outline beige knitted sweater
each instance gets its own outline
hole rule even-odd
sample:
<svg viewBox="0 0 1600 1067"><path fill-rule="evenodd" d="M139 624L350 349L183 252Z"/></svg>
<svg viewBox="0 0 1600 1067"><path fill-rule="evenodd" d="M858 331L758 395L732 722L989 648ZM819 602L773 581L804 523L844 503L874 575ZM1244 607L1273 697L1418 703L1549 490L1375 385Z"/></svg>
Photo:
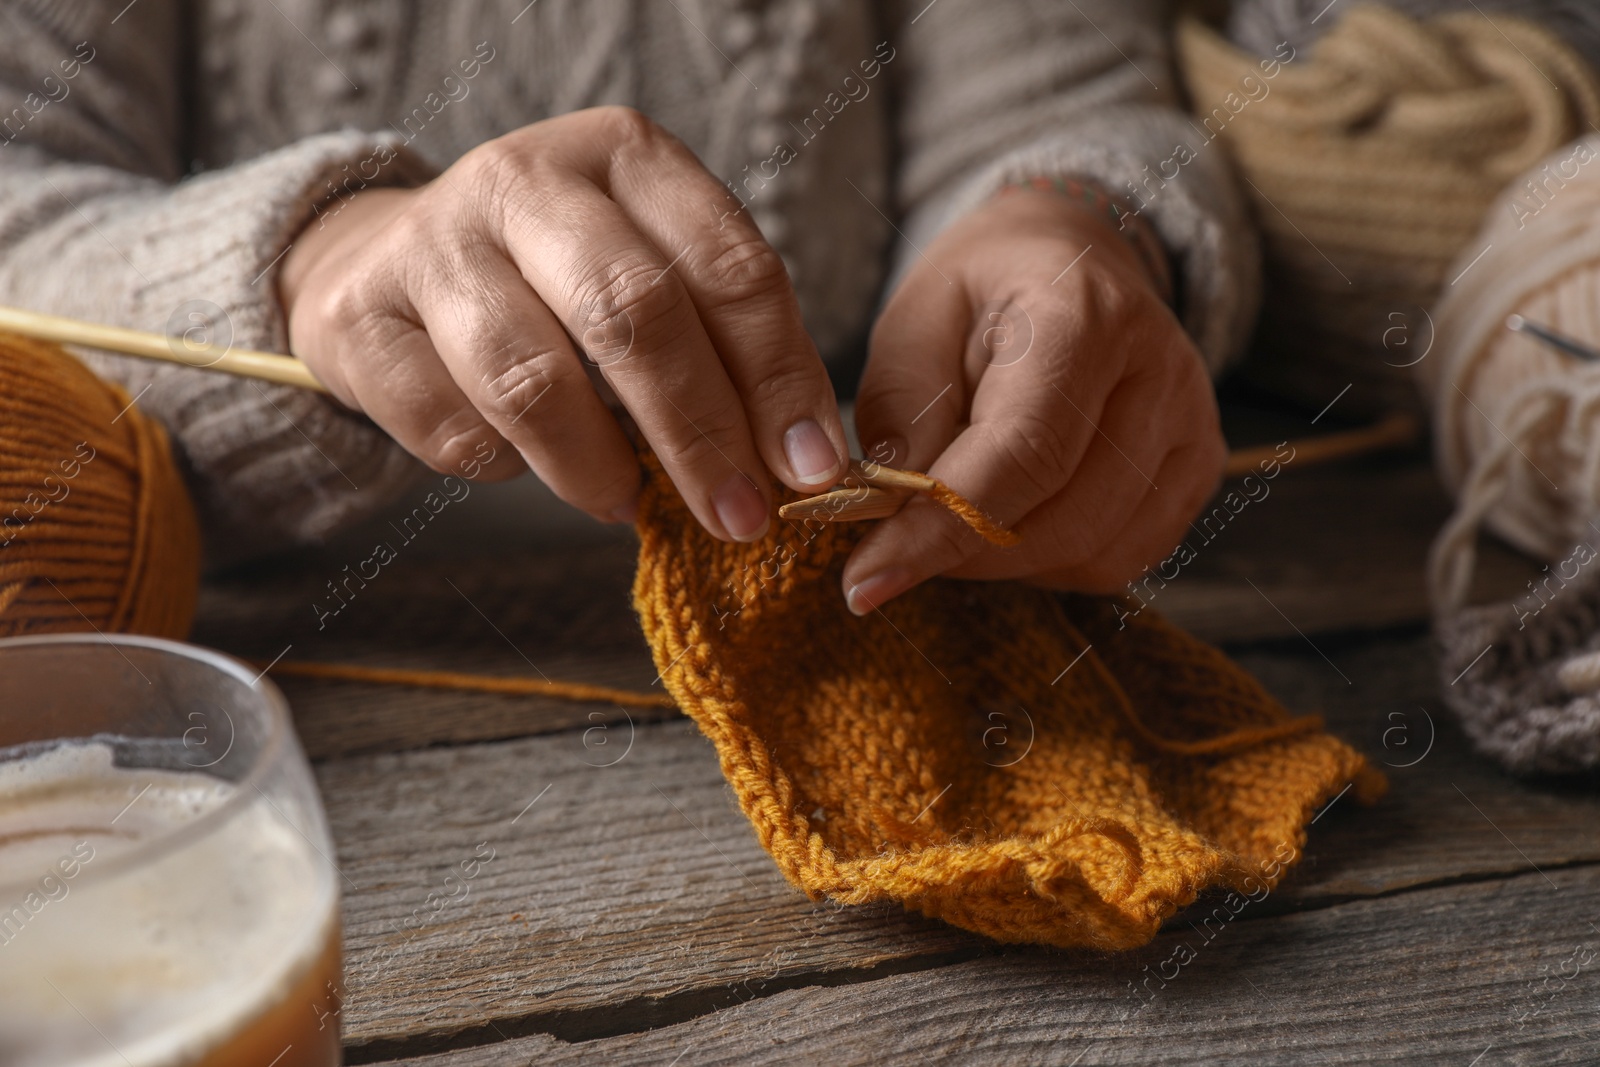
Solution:
<svg viewBox="0 0 1600 1067"><path fill-rule="evenodd" d="M225 342L284 351L285 321L275 295L275 271L294 236L335 188L421 183L477 143L548 116L600 104L633 104L685 140L713 172L732 183L785 260L823 357L842 367L856 357L888 280L931 236L1010 177L1075 173L1121 190L1191 133L1180 112L1158 0L208 0L10 0L0 7L0 302L143 329L176 332L213 318ZM87 357L171 428L213 543L243 552L320 538L380 507L408 486L421 468L368 421L308 392L99 354ZM1204 152L1144 210L1172 252L1183 278L1183 320L1215 368L1240 347L1254 310L1256 251L1222 157ZM794 157L776 166L778 145Z"/></svg>

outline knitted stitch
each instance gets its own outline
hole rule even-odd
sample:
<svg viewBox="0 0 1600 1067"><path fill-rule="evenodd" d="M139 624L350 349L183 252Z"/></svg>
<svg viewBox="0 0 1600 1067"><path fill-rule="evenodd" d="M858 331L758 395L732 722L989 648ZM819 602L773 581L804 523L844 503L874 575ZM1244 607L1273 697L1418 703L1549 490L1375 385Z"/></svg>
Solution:
<svg viewBox="0 0 1600 1067"><path fill-rule="evenodd" d="M1600 568L1583 567L1569 581L1547 576L1536 591L1515 602L1469 607L1435 616L1434 631L1439 648L1440 692L1477 748L1519 774L1571 774L1600 766L1600 696L1588 685L1592 653L1600 650Z"/></svg>
<svg viewBox="0 0 1600 1067"><path fill-rule="evenodd" d="M1165 920L1210 886L1272 887L1300 854L1309 818L1350 782L1357 798L1375 800L1385 780L1313 717L1294 718L1225 656L1144 610L1120 630L1112 599L1057 595L1020 584L931 580L861 619L851 616L839 592L843 563L864 530L860 523L777 523L762 542L735 545L714 540L694 519L649 455L640 508L635 604L664 684L717 748L723 772L760 840L787 879L810 895L855 904L886 899L998 940L1119 950L1146 943Z"/></svg>

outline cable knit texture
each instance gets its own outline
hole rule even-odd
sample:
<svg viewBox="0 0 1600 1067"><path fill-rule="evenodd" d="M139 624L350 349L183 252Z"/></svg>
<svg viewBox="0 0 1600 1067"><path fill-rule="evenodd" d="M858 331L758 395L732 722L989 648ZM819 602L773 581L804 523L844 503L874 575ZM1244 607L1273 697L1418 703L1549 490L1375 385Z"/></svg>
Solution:
<svg viewBox="0 0 1600 1067"><path fill-rule="evenodd" d="M1441 693L1477 747L1513 771L1524 774L1562 774L1591 771L1600 766L1600 624L1600 568L1585 565L1596 557L1592 547L1581 565L1565 564L1558 569L1572 574L1543 575L1536 589L1510 605L1502 602L1439 613L1434 620Z"/></svg>
<svg viewBox="0 0 1600 1067"><path fill-rule="evenodd" d="M1410 333L1424 334L1423 311L1455 278L1446 269L1471 240L1496 193L1523 169L1600 120L1600 84L1587 62L1549 29L1527 19L1462 10L1420 21L1386 5L1350 2L1326 20L1335 24L1303 54L1278 45L1265 64L1193 20L1179 28L1179 50L1199 123L1232 154L1255 202L1271 281L1251 370L1258 379L1316 409L1340 393L1345 413L1418 405L1407 367L1413 356L1394 342Z"/></svg>
<svg viewBox="0 0 1600 1067"><path fill-rule="evenodd" d="M1166 155L1181 126L1158 0L863 2L859 0L540 0L275 0L139 0L16 0L0 9L0 113L17 106L0 147L0 301L153 331L187 327L186 306L201 300L220 309L235 344L283 351L286 329L274 293L279 257L335 184L359 174L356 186L419 184L479 143L539 119L599 104L633 104L674 132L739 193L788 265L808 326L827 360L848 364L859 351L889 273L1007 177L1074 173L1117 188ZM151 368L118 356L91 359L169 426L192 478L214 558L324 536L383 505L421 469L371 425L319 397L180 368ZM1150 215L1185 274L1184 321L1216 368L1238 348L1254 305L1254 246L1221 159L1204 159ZM780 143L794 152L780 168L771 161Z"/></svg>
<svg viewBox="0 0 1600 1067"><path fill-rule="evenodd" d="M1374 800L1384 779L1312 717L1294 718L1224 655L1144 611L1122 629L1112 600L1058 596L1016 583L928 582L861 619L850 615L838 590L844 561L863 532L862 524L780 523L761 543L731 544L715 540L698 525L652 457L645 457L649 477L640 504L635 604L661 676L678 704L713 742L738 802L785 877L811 895L849 903L888 900L1004 941L1122 950L1151 940L1163 920L1213 886L1249 896L1270 890L1302 853L1307 826L1321 806L1352 783L1356 798Z"/></svg>
<svg viewBox="0 0 1600 1067"><path fill-rule="evenodd" d="M1228 23L1228 36L1241 46L1264 56L1270 54L1284 41L1297 51L1305 50L1340 21L1353 5L1344 0L1336 5L1326 0L1234 0ZM1600 7L1591 0L1384 0L1387 6L1418 19L1459 11L1515 15L1536 21L1581 53L1590 64L1600 68Z"/></svg>

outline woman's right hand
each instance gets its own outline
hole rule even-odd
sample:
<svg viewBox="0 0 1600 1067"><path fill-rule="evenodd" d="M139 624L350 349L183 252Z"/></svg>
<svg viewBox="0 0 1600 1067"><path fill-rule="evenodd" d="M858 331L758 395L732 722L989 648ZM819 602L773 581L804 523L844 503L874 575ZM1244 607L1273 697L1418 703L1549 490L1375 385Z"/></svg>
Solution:
<svg viewBox="0 0 1600 1067"><path fill-rule="evenodd" d="M590 377L597 372L626 409L701 523L719 539L753 540L765 533L771 509L766 470L796 491L815 492L834 484L847 462L848 448L826 371L806 331L784 265L740 204L683 143L630 108L606 107L572 113L528 126L477 147L429 184L412 190L370 189L331 205L294 241L278 280L293 350L340 401L367 414L409 451L437 470L453 469L486 442L504 455L506 444L564 500L602 520L631 519L640 471L633 448ZM501 478L520 472L522 465L498 461L488 469Z"/></svg>

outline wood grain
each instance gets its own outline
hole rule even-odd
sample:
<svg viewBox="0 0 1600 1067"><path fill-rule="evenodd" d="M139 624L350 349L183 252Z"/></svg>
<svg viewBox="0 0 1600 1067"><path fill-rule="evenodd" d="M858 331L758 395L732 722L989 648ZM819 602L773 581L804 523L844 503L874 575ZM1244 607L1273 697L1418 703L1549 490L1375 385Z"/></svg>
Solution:
<svg viewBox="0 0 1600 1067"><path fill-rule="evenodd" d="M349 547L305 552L232 572L205 584L192 641L265 663L286 652L293 659L554 678L646 691L657 680L630 604L635 547L615 540L597 545L468 555L402 553L364 587L356 583L342 608L326 584L348 580L344 567L366 556ZM603 718L621 720L620 708L539 698L413 690L402 687L285 678L276 680L289 698L303 742L313 759L586 728ZM441 530L436 546L451 546Z"/></svg>
<svg viewBox="0 0 1600 1067"><path fill-rule="evenodd" d="M684 721L627 728L626 722L602 730L335 761L318 769L345 885L344 917L350 999L345 1018L347 1039L356 1045L439 1034L501 1018L511 1033L530 1018L570 1036L608 1032L618 1016L663 1022L733 1001L755 984L809 981L826 972L880 967L912 957L982 951L982 940L890 908L843 909L810 902L783 882L731 801L709 745ZM482 845L494 855L463 878Z"/></svg>
<svg viewBox="0 0 1600 1067"><path fill-rule="evenodd" d="M1452 508L1432 469L1425 462L1372 460L1297 471L1291 461L1271 482L1257 481L1252 500L1237 481L1224 485L1224 494L1235 489L1236 514L1226 506L1196 520L1186 541L1195 557L1163 586L1160 570L1148 585L1150 604L1178 624L1212 642L1241 642L1350 631L1374 631L1426 622L1430 616L1423 569L1430 543ZM1536 572L1525 558L1487 538L1481 546L1476 592L1479 599L1508 598L1525 591L1524 582Z"/></svg>
<svg viewBox="0 0 1600 1067"><path fill-rule="evenodd" d="M1286 923L1377 907L1400 932L1393 944L1368 946L1405 978L1363 1002L1358 987L1333 981L1332 1015L1281 989L1330 985L1331 955L1313 947L1249 975L1268 995L1289 997L1282 1015L1240 994L1226 967L1184 973L1194 988L1232 988L1235 999L1173 999L1140 1013L1135 1030L1082 1015L1094 1046L1043 1046L1078 1026L1074 1012L1108 1009L1130 963L1001 951L992 943L890 908L840 910L806 900L783 883L732 803L712 752L687 722L655 721L610 706L316 681L284 680L320 775L344 877L350 993L345 1022L352 1063L450 1046L482 1046L460 1062L515 1062L519 1058L851 1060L855 1032L890 1056L1012 1061L1085 1056L1081 1063L1168 1060L1173 1049L1260 1062L1331 1061L1342 1011L1369 1034L1424 1026L1427 1014L1389 1003L1443 995L1417 967L1461 968L1447 953L1471 928L1454 882L1511 875L1514 882L1575 878L1600 857L1600 802L1579 784L1516 783L1473 754L1438 706L1431 651L1416 625L1427 616L1418 569L1434 526L1447 509L1425 466L1373 463L1358 470L1286 471L1206 545L1152 605L1209 638L1258 643L1239 652L1242 662L1297 710L1323 710L1334 729L1390 768L1393 793L1370 812L1336 800L1314 827L1305 861L1289 881L1229 932L1288 931L1240 942L1255 958L1272 955L1273 937L1322 941ZM349 543L241 569L207 583L195 640L264 661L290 648L292 657L494 674L535 674L646 689L655 680L629 605L633 545L615 540L532 550L482 545L441 528L433 543L406 551L334 615L320 620L314 607L335 605L326 584L363 556ZM1460 980L1499 988L1510 966L1502 956L1531 948L1497 926L1489 930L1485 975ZM1273 1044L1286 1018L1309 1020L1304 1050ZM1489 554L1489 579L1521 583L1515 558ZM1529 1045L1530 1061L1561 1061L1547 1044ZM1406 1058L1401 1046L1374 1044L1392 1058Z"/></svg>
<svg viewBox="0 0 1600 1067"><path fill-rule="evenodd" d="M364 588L358 585L338 614L320 619L314 606L338 607L327 583L348 581L346 570L371 551L355 540L234 571L205 586L192 640L264 662L287 650L294 659L550 677L643 690L656 679L629 600L635 547L615 537L536 550L486 546L466 530L432 527ZM1147 585L1150 605L1190 630L1213 641L1279 640L1420 624L1428 616L1420 569L1431 534L1449 510L1432 472L1422 463L1373 464L1281 472L1265 497L1248 504L1224 526L1208 526L1212 539L1191 538L1197 555L1172 581ZM304 742L313 758L523 736L622 720L617 709L530 698L416 692L392 687L284 679ZM1485 546L1483 589L1509 595L1519 590L1526 563L1491 544Z"/></svg>
<svg viewBox="0 0 1600 1067"><path fill-rule="evenodd" d="M1461 878L1600 860L1600 798L1590 781L1517 779L1473 751L1449 711L1440 704L1431 643L1424 635L1337 639L1297 637L1272 648L1241 651L1235 657L1292 710L1323 713L1329 729L1362 751L1390 780L1390 793L1373 809L1363 810L1345 798L1332 804L1314 826L1309 851L1294 879L1267 906L1295 907Z"/></svg>
<svg viewBox="0 0 1600 1067"><path fill-rule="evenodd" d="M841 910L809 902L784 884L732 802L710 749L687 722L628 725L507 742L338 760L319 769L346 884L345 918L352 991L346 1022L354 1060L535 1030L580 1039L674 1021L777 989L932 967L997 951L989 942L889 908ZM1304 861L1291 879L1249 913L1252 919L1456 881L1600 861L1600 798L1577 787L1516 783L1470 753L1446 716L1431 711L1438 735L1424 756L1427 720L1416 709L1431 694L1426 642L1416 638L1323 644L1336 669L1311 649L1256 650L1245 662L1298 708L1323 708L1336 731L1392 765L1393 792L1370 811L1339 800L1316 822ZM413 916L481 841L497 850L460 903ZM1390 710L1412 708L1403 742Z"/></svg>
<svg viewBox="0 0 1600 1067"><path fill-rule="evenodd" d="M1460 1065L1593 1063L1600 1032L1600 934L1587 917L1600 914L1600 867L1472 885L1439 888L1296 915L1170 931L1136 954L1108 959L1023 950L846 987L787 990L661 1029L570 1045L545 1036L402 1062L418 1067L477 1067L511 1063L794 1064L1071 1064L1075 1065L1443 1063Z"/></svg>

